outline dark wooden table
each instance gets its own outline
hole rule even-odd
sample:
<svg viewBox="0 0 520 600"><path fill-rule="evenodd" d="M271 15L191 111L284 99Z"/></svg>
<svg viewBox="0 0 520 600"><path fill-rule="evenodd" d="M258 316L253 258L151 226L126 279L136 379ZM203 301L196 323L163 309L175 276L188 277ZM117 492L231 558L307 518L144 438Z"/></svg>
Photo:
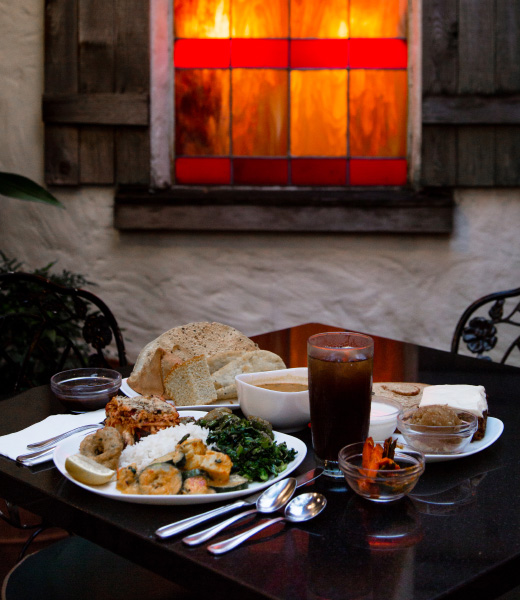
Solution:
<svg viewBox="0 0 520 600"><path fill-rule="evenodd" d="M213 598L340 599L429 600L449 598L492 599L520 583L520 480L519 411L520 369L500 365L374 336L375 342L374 381L418 381L428 383L464 383L485 385L489 398L491 415L504 421L505 431L496 443L478 454L452 461L429 464L412 496L387 506L371 503L356 497L345 485L322 477L313 487L328 497L328 508L316 519L305 524L273 528L229 554L214 558L203 547L187 548L177 537L165 542L156 539L153 532L159 526L203 511L211 506L181 507L133 505L103 498L82 489L63 478L50 462L30 469L0 456L0 495L49 520L204 595ZM10 433L63 410L45 386L0 402L0 435ZM290 366L306 365L306 341L310 334L335 328L317 324L308 324L256 337L260 347L278 352ZM297 473L314 466L312 448ZM310 446L310 432L303 431L297 435Z"/></svg>

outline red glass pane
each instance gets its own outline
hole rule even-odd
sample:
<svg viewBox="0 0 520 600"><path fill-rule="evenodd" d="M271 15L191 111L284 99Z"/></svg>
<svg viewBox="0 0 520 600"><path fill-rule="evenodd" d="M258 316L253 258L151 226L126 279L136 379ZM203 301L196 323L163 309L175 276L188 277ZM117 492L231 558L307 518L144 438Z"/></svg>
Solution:
<svg viewBox="0 0 520 600"><path fill-rule="evenodd" d="M354 157L375 157L402 158L406 156L407 129L407 74L405 70L357 69L350 71L349 118L349 154Z"/></svg>
<svg viewBox="0 0 520 600"><path fill-rule="evenodd" d="M229 70L217 69L186 69L175 72L175 155L203 156L229 155L230 93L230 83Z"/></svg>
<svg viewBox="0 0 520 600"><path fill-rule="evenodd" d="M353 38L394 38L405 37L407 24L406 20L408 0L350 0L350 36Z"/></svg>
<svg viewBox="0 0 520 600"><path fill-rule="evenodd" d="M348 38L348 2L345 0L291 0L290 8L291 34L292 38Z"/></svg>
<svg viewBox="0 0 520 600"><path fill-rule="evenodd" d="M232 16L231 20L232 26L231 36L235 38L287 38L289 34L289 23L288 19L289 7L289 0L232 0Z"/></svg>
<svg viewBox="0 0 520 600"><path fill-rule="evenodd" d="M205 184L224 185L229 184L231 179L230 174L230 159L224 158L178 158L175 162L175 175L177 184Z"/></svg>
<svg viewBox="0 0 520 600"><path fill-rule="evenodd" d="M290 93L290 152L293 157L345 157L347 150L347 70L317 69L315 70L291 70Z"/></svg>
<svg viewBox="0 0 520 600"><path fill-rule="evenodd" d="M344 159L293 159L291 162L291 183L295 185L304 185L345 186L347 182L347 161Z"/></svg>
<svg viewBox="0 0 520 600"><path fill-rule="evenodd" d="M407 181L407 160L374 160L352 159L350 162L350 184L354 186L377 185L405 185Z"/></svg>
<svg viewBox="0 0 520 600"><path fill-rule="evenodd" d="M287 185L288 181L288 164L287 160L269 159L234 159L233 164L233 178L235 184L279 185Z"/></svg>
<svg viewBox="0 0 520 600"><path fill-rule="evenodd" d="M232 69L232 141L233 155L238 156L276 157L287 155L288 145L288 79L286 70L274 69L244 69Z"/></svg>
<svg viewBox="0 0 520 600"><path fill-rule="evenodd" d="M293 68L346 68L348 65L348 40L293 40L291 42L291 55L290 66Z"/></svg>
<svg viewBox="0 0 520 600"><path fill-rule="evenodd" d="M176 38L229 38L230 32L229 26L230 16L229 0L174 0L174 33Z"/></svg>
<svg viewBox="0 0 520 600"><path fill-rule="evenodd" d="M175 41L174 54L175 67L180 68L225 68L230 66L230 56L231 52L230 45L230 40L197 39L195 40L179 40Z"/></svg>
<svg viewBox="0 0 520 600"><path fill-rule="evenodd" d="M267 40L233 39L231 42L231 67L287 67L288 63L288 40Z"/></svg>
<svg viewBox="0 0 520 600"><path fill-rule="evenodd" d="M406 41L397 39L350 39L350 68L407 68L407 46Z"/></svg>

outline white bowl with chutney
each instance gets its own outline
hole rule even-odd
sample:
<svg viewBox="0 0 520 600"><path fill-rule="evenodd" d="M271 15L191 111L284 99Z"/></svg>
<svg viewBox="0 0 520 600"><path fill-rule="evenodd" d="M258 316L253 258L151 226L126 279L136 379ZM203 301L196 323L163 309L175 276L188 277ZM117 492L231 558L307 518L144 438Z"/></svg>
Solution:
<svg viewBox="0 0 520 600"><path fill-rule="evenodd" d="M240 407L246 417L257 416L267 420L272 424L274 430L288 433L297 431L307 427L310 421L310 411L308 389L308 375L306 367L262 372L240 374L235 377Z"/></svg>

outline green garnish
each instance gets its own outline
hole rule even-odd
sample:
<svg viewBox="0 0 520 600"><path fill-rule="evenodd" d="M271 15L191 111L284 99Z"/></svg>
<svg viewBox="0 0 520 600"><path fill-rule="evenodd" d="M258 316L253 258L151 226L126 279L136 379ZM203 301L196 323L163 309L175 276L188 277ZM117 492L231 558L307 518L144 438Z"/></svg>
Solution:
<svg viewBox="0 0 520 600"><path fill-rule="evenodd" d="M245 477L250 481L265 481L285 470L287 466L296 456L296 450L288 448L285 442L281 443L275 443L271 425L266 421L253 416L248 419L242 419L235 415L226 414L210 421L199 419L198 424L211 430L207 440L207 444L215 444L220 452L227 454L231 459L233 463L232 473L237 473Z"/></svg>

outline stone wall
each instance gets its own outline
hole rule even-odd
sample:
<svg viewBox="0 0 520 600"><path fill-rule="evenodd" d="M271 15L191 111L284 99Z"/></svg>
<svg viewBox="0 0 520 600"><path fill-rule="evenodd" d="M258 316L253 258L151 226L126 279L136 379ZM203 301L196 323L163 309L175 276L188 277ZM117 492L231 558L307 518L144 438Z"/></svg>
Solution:
<svg viewBox="0 0 520 600"><path fill-rule="evenodd" d="M66 211L0 197L0 250L34 268L57 260L56 268L79 272L98 285L92 289L109 304L123 328L131 360L145 343L171 326L197 320L214 320L228 323L250 335L311 321L360 330L448 350L456 321L469 302L491 291L520 286L520 190L459 190L456 195L455 227L452 236L410 235L293 235L120 233L112 228L113 188L89 188L52 190L65 203ZM43 81L43 0L0 0L0 125L2 133L0 148L0 170L20 173L43 183L43 129L40 116Z"/></svg>

